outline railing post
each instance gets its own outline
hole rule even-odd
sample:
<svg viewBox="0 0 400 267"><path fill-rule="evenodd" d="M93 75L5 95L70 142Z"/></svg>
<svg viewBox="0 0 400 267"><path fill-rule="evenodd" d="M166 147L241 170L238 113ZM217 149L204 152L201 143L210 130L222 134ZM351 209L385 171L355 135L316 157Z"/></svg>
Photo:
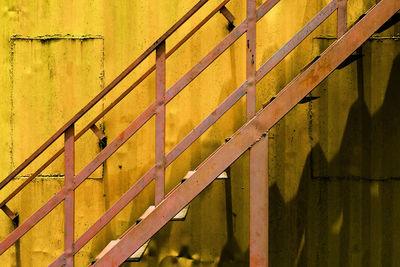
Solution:
<svg viewBox="0 0 400 267"><path fill-rule="evenodd" d="M65 131L65 182L64 186L66 194L65 197L65 225L64 223L65 231L65 240L64 244L65 256L65 266L69 267L74 266L74 206L74 178L75 174L74 159L74 123Z"/></svg>
<svg viewBox="0 0 400 267"><path fill-rule="evenodd" d="M269 207L268 178L268 133L260 139L261 140L254 144L250 151L250 267L264 267L268 266L268 242L269 220L268 211Z"/></svg>
<svg viewBox="0 0 400 267"><path fill-rule="evenodd" d="M246 101L247 109L247 122L254 117L256 113L256 84L255 82L256 66L255 62L256 58L256 0L247 0L247 39L246 68L247 90L247 96Z"/></svg>
<svg viewBox="0 0 400 267"><path fill-rule="evenodd" d="M264 267L268 266L268 179L268 138L263 137L260 141L250 148L250 234L250 267ZM247 52L246 67L247 89L247 121L251 120L256 115L256 24L256 0L247 0Z"/></svg>
<svg viewBox="0 0 400 267"><path fill-rule="evenodd" d="M165 91L165 84L166 76L165 69L166 65L165 63L166 59L165 48L165 40L157 46L156 51L156 100L157 106L155 118L155 161L156 165L155 174L155 205L157 205L163 200L165 193L165 105L164 101Z"/></svg>
<svg viewBox="0 0 400 267"><path fill-rule="evenodd" d="M337 25L338 39L344 35L347 30L347 0L337 0Z"/></svg>

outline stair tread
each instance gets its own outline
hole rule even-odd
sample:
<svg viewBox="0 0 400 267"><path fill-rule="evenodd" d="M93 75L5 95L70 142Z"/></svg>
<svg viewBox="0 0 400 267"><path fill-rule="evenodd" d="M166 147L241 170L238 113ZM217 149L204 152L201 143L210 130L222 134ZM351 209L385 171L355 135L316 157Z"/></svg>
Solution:
<svg viewBox="0 0 400 267"><path fill-rule="evenodd" d="M228 179L229 178L227 172L225 171L221 173L216 179Z"/></svg>
<svg viewBox="0 0 400 267"><path fill-rule="evenodd" d="M144 245L143 245L133 254L125 261L130 262L136 262L140 261L141 258L144 254L147 248L150 241L149 239Z"/></svg>
<svg viewBox="0 0 400 267"><path fill-rule="evenodd" d="M221 173L216 179L227 179L229 178L227 172L225 171ZM182 180L182 182L183 182L192 176L196 171L188 171L187 173Z"/></svg>
<svg viewBox="0 0 400 267"><path fill-rule="evenodd" d="M153 205L149 206L143 214L143 216L142 214L136 222L137 223L141 222L144 219L156 208L154 207L156 206Z"/></svg>
<svg viewBox="0 0 400 267"><path fill-rule="evenodd" d="M127 259L127 262L136 262L140 261L140 260L147 248L150 241L149 239L144 245L143 245ZM121 239L111 240L110 242L98 255L95 259L95 261L96 261L102 257L116 245ZM189 205L187 205L175 216L170 220L173 221L184 221L187 215L189 207ZM148 216L155 209L155 205L150 205L143 214L136 222L136 224L138 223ZM126 235L126 233L130 231L134 226L129 229L123 234L122 234L120 238L121 238Z"/></svg>
<svg viewBox="0 0 400 267"><path fill-rule="evenodd" d="M362 44L391 13L390 4L397 3L395 7L400 7L398 0L383 0L368 12L365 18L351 28L336 42L331 45L321 54L321 58L300 74L281 90L274 101L260 111L248 122L237 131L229 141L213 154L199 167L197 172L191 174L187 181L180 185L157 206L155 211L144 223L139 225L122 240L118 247L128 249L130 245L135 244L128 252L122 253L121 259L129 255L131 251L138 247L138 243L155 234L172 218L174 214L185 206L203 191L215 178L215 174L228 167L261 138L266 138L266 132L270 129L294 107L303 98L332 73L340 63ZM108 257L103 259L103 265L115 255L122 252L115 249ZM284 102L278 105L276 101Z"/></svg>
<svg viewBox="0 0 400 267"><path fill-rule="evenodd" d="M177 215L175 215L171 221L184 221L187 215L189 207L189 205L185 206Z"/></svg>
<svg viewBox="0 0 400 267"><path fill-rule="evenodd" d="M99 253L95 259L95 261L96 261L101 258L116 245L119 241L119 239L115 240L110 241L110 243Z"/></svg>
<svg viewBox="0 0 400 267"><path fill-rule="evenodd" d="M184 181L191 177L195 172L196 171L188 171L187 173L182 180L183 181Z"/></svg>
<svg viewBox="0 0 400 267"><path fill-rule="evenodd" d="M144 244L126 260L129 261L134 262L136 261L140 261L140 260L147 248L150 241L149 239L145 244ZM120 240L121 239L111 240L110 242L98 255L95 259L95 261L96 261L102 257L116 245Z"/></svg>

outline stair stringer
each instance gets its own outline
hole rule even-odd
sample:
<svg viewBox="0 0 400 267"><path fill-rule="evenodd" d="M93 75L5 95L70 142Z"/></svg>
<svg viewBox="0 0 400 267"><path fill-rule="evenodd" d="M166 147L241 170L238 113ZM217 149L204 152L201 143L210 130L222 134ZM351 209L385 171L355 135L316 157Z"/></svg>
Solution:
<svg viewBox="0 0 400 267"><path fill-rule="evenodd" d="M121 239L119 243L95 263L94 266L119 266L133 253L166 224L183 208L199 194L222 172L250 147L265 137L265 133L285 115L302 99L327 77L348 57L400 9L400 0L383 0L368 11L366 15L338 40L328 47L312 65L294 79L277 95L275 99L259 112L256 116L237 131L232 138L206 160L190 178L180 185L170 194L144 219L125 236Z"/></svg>

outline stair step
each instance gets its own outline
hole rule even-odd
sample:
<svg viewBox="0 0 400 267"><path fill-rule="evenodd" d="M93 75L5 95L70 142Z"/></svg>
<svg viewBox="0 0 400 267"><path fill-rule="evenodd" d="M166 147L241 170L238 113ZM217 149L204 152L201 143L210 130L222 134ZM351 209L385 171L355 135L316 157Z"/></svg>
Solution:
<svg viewBox="0 0 400 267"><path fill-rule="evenodd" d="M222 172L216 179L220 179L218 180L225 179L229 179L228 175L226 171ZM181 182L184 182L185 181L193 175L196 171L189 171L184 177Z"/></svg>
<svg viewBox="0 0 400 267"><path fill-rule="evenodd" d="M192 176L195 172L196 171L188 171L186 175L184 177L181 182L184 182L185 181Z"/></svg>
<svg viewBox="0 0 400 267"><path fill-rule="evenodd" d="M228 179L229 178L227 172L225 171L219 175L216 179Z"/></svg>
<svg viewBox="0 0 400 267"><path fill-rule="evenodd" d="M150 241L149 239L143 246L142 246L125 261L128 262L139 262L141 258L146 250ZM121 239L116 239L118 240L112 240L100 253L97 257L96 257L94 262L101 258L118 243ZM187 205L175 216L170 220L173 221L184 221L186 218L188 212L189 206L190 205ZM155 206L151 204L139 219L137 220L135 225L139 223L149 215L155 208ZM127 234L134 226L129 229L123 234L122 234L120 238L121 238ZM222 178L220 179L224 179L226 178Z"/></svg>
<svg viewBox="0 0 400 267"><path fill-rule="evenodd" d="M99 253L95 259L95 261L96 261L101 258L110 250L119 242L119 239L115 240L113 240Z"/></svg>
<svg viewBox="0 0 400 267"><path fill-rule="evenodd" d="M147 248L150 241L149 239L143 246L142 246L133 254L125 261L128 262L139 262L142 257L144 254Z"/></svg>
<svg viewBox="0 0 400 267"><path fill-rule="evenodd" d="M189 206L189 205L185 206L177 215L175 215L171 221L184 221L186 218L188 212Z"/></svg>
<svg viewBox="0 0 400 267"><path fill-rule="evenodd" d="M186 207L181 210L178 214L171 219L171 221L184 221L187 215L189 207L189 205L186 206ZM148 208L143 214L136 222L136 224L140 223L143 219L147 217L155 208L154 204L148 207Z"/></svg>
<svg viewBox="0 0 400 267"><path fill-rule="evenodd" d="M140 261L140 260L147 248L150 241L149 239L144 245L143 245L126 260L126 262L136 262ZM118 240L112 240L100 253L95 259L95 261L96 261L102 257L116 245L120 240L121 239L116 239Z"/></svg>
<svg viewBox="0 0 400 267"><path fill-rule="evenodd" d="M143 215L140 216L139 219L138 218L136 222L137 224L139 223L149 215L155 208L155 207L156 206L153 205L149 206L143 214Z"/></svg>
<svg viewBox="0 0 400 267"><path fill-rule="evenodd" d="M109 251L129 232L135 227L135 225L139 223L148 216L152 213L156 206L152 205L146 209L146 211L136 220L136 224L128 229L125 233L121 235L119 239L111 241L101 252L95 259L96 261L105 255ZM126 260L126 262L139 262L141 258L146 250L150 241L150 239ZM187 205L176 215L170 221L183 221L186 219L189 207L189 205ZM215 179L229 179L228 175L226 171L224 171ZM196 171L189 171L182 180L183 182L192 176Z"/></svg>

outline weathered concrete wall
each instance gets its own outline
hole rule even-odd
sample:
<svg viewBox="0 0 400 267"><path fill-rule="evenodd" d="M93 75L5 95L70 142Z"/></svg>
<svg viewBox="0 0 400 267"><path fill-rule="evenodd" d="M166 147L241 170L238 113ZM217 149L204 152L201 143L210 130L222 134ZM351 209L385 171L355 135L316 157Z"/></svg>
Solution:
<svg viewBox="0 0 400 267"><path fill-rule="evenodd" d="M400 231L397 226L400 219L400 207L397 203L399 146L397 114L400 65L399 41L390 38L369 40L359 52L364 55L363 59L335 73L311 94L322 97L308 104L297 105L270 133L270 266L395 266L399 261ZM0 177L4 177L55 131L194 5L196 1L100 1L9 1L0 4L0 97ZM244 154L231 168L231 181L216 181L192 202L186 222L169 223L153 238L143 260L130 266L247 266L249 245L248 192L248 155ZM76 190L76 238L80 235L154 164L154 120L152 120ZM245 80L245 39L244 35L167 106L166 152L170 150L236 88ZM282 1L257 25L257 66L261 65L321 9L328 1ZM61 205L0 258L1 266L45 266L63 252L63 206ZM274 70L257 85L258 108L280 90L331 42L336 33L336 19L334 15ZM245 122L245 100L243 99L167 169L167 191L176 185L188 170L192 170ZM172 85L228 33L226 20L218 13L203 29L167 60L167 88ZM86 266L110 240L121 235L154 200L154 188L153 183L129 205L93 240L76 257L76 266ZM10 208L19 212L22 222L63 186L63 162L61 158L10 202ZM109 140L113 139L154 100L154 73L100 122ZM100 150L95 136L89 131L77 144L77 172ZM94 108L98 112L128 86L154 62L153 54L104 100ZM220 1L212 0L166 43L168 50ZM349 0L349 23L353 22L374 3L369 0ZM245 0L232 0L228 7L236 17L236 25L245 18ZM0 214L0 239L13 230L13 226L4 214ZM24 180L20 177L0 192L1 199ZM389 37L400 33L398 25L378 35ZM83 118L76 127L77 131L94 115L94 111ZM38 166L51 154L44 154L33 166ZM62 146L59 141L52 149ZM23 175L33 172L31 167Z"/></svg>

